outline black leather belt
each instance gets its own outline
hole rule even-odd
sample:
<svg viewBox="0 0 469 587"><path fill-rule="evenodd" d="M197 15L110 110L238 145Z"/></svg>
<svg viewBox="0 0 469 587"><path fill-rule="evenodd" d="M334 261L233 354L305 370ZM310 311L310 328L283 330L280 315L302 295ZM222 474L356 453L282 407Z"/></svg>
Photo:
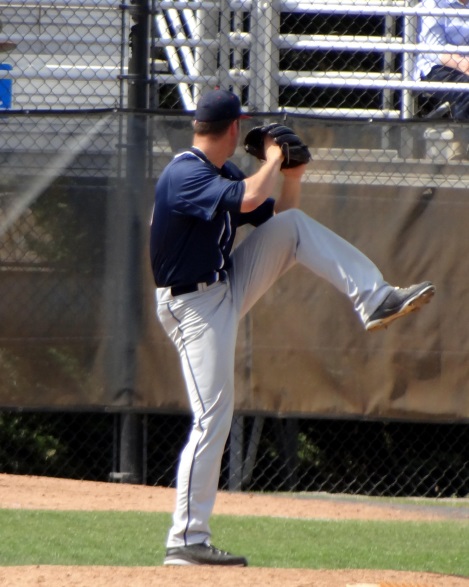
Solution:
<svg viewBox="0 0 469 587"><path fill-rule="evenodd" d="M226 278L226 271L220 271L207 281L171 287L171 296L177 296L192 293L199 290L201 285L204 286L209 286L219 281L224 282Z"/></svg>

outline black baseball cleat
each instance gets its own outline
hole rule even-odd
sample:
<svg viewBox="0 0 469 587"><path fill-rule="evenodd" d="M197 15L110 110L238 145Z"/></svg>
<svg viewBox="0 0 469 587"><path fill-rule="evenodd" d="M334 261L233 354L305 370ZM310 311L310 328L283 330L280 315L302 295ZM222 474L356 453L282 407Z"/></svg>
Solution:
<svg viewBox="0 0 469 587"><path fill-rule="evenodd" d="M216 548L210 544L203 543L178 547L172 547L167 549L164 561L164 565L176 565L180 566L191 565L206 565L233 566L244 567L248 565L247 559L243 557L234 555Z"/></svg>
<svg viewBox="0 0 469 587"><path fill-rule="evenodd" d="M429 281L406 288L395 287L391 292L368 319L365 325L366 331L371 331L385 328L393 321L413 311L417 310L430 301L435 293L435 286Z"/></svg>

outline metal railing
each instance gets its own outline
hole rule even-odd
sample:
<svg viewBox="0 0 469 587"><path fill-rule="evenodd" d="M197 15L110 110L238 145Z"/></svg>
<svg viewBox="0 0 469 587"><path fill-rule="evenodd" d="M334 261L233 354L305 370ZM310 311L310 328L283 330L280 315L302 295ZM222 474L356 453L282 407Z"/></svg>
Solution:
<svg viewBox="0 0 469 587"><path fill-rule="evenodd" d="M28 0L19 2L0 2L0 11L3 27L0 38L7 38L12 45L9 50L1 55L0 59L12 65L10 76L13 82L12 109L28 109L95 108L125 106L120 99L123 89L120 77L126 70L125 59L128 51L122 53L121 48L126 46L127 24L118 3L111 1L85 0L81 2L40 2Z"/></svg>
<svg viewBox="0 0 469 587"><path fill-rule="evenodd" d="M247 102L251 110L266 111L279 110L303 114L375 118L412 118L415 114L415 96L423 92L433 92L439 89L468 91L469 84L426 83L415 80L413 75L415 56L420 52L450 52L469 53L469 46L446 46L439 48L417 43L417 17L433 13L403 1L391 3L370 0L369 2L335 4L290 2L270 3L267 12L260 13L260 2L226 2L221 4L232 14L231 25L224 28L217 21L220 3L204 3L204 15L195 16L196 11L201 9L200 3L186 2L170 3L166 1L153 1L153 9L161 11L155 17L158 23L152 44L165 50L169 68L169 72L159 72L159 82L165 84L180 85L184 107L191 110L201 86L230 85L248 94ZM381 17L381 34L365 35L361 34L315 33L301 34L280 31L288 27L286 13L302 17L322 15L324 23L330 15L365 17ZM312 53L319 60L332 52L345 52L350 55L377 54L382 62L379 72L357 67L351 69L295 69L289 66L288 61L307 60ZM350 98L340 105L315 107L310 104L294 106L281 96L286 87L290 94L297 88L302 91L322 88L350 91ZM350 107L353 91L376 91L379 95L379 107ZM234 54L250 54L243 67L243 58L236 60ZM211 55L204 60L200 55L202 50ZM460 15L464 12L455 9L448 12ZM287 63L281 66L281 52L286 53L282 60ZM249 10L250 19L242 17ZM244 31L239 27L244 21ZM232 56L222 60L222 55ZM178 8L169 9L171 4Z"/></svg>
<svg viewBox="0 0 469 587"><path fill-rule="evenodd" d="M469 53L469 46L445 46L438 48L417 43L417 18L430 13L411 0L375 0L339 3L281 1L273 2L223 0L208 2L150 0L146 4L151 23L149 34L150 61L147 71L151 107L192 110L199 95L205 88L217 85L233 88L250 110L262 112L280 111L325 116L402 119L415 117L416 96L441 89L469 91L469 84L428 83L415 80L413 74L415 58L419 52L450 52ZM127 105L128 71L128 38L136 8L133 3L94 0L47 2L29 0L22 2L0 2L3 26L0 39L11 43L2 60L13 67L8 76L13 82L12 109L123 107ZM466 11L452 9L444 13L460 15ZM442 13L442 9L433 9L432 14Z"/></svg>

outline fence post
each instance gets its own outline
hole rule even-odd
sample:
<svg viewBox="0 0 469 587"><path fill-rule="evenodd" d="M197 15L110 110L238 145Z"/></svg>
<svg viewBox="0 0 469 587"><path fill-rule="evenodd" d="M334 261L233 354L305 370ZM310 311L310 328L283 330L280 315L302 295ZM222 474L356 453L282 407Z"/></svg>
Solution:
<svg viewBox="0 0 469 587"><path fill-rule="evenodd" d="M121 197L122 222L125 228L124 234L119 236L123 240L121 264L122 295L120 312L121 318L116 343L120 348L117 359L123 362L115 366L122 372L123 378L117 391L123 395L122 400L130 409L134 404L136 367L136 350L140 334L141 304L141 282L142 213L147 185L148 133L147 115L131 111L127 118L126 165L124 191ZM130 110L136 109L143 110L148 109L149 17L148 0L131 0L130 14L134 24L130 27L129 44L130 50L128 68L128 106ZM142 420L138 414L127 412L121 415L120 424L120 453L119 464L121 481L138 483L142 482L142 441L143 433Z"/></svg>
<svg viewBox="0 0 469 587"><path fill-rule="evenodd" d="M418 17L415 15L406 15L403 19L404 24L403 31L403 42L406 44L417 44ZM404 89L401 93L401 118L406 119L414 118L415 111L415 98L412 90L408 89ZM406 51L403 55L402 74L403 82L412 81L413 77L413 72L418 54L410 53ZM411 5L416 6L416 1L412 0Z"/></svg>
<svg viewBox="0 0 469 587"><path fill-rule="evenodd" d="M236 414L233 417L230 435L230 440L229 444L230 448L229 457L229 491L242 491L243 471L243 455L244 433L244 416Z"/></svg>
<svg viewBox="0 0 469 587"><path fill-rule="evenodd" d="M217 75L219 86L224 89L230 89L231 82L230 79L231 52L230 41L231 16L230 7L230 2L227 0L222 0L221 4L218 39L219 39L218 54L219 66Z"/></svg>
<svg viewBox="0 0 469 587"><path fill-rule="evenodd" d="M120 453L119 464L120 472L116 479L124 483L142 483L142 475L144 467L142 462L143 450L143 434L142 419L139 414L131 413L122 413L120 420Z"/></svg>
<svg viewBox="0 0 469 587"><path fill-rule="evenodd" d="M196 24L194 32L194 38L199 40L210 39L214 45L206 49L203 45L195 47L194 72L195 77L206 76L208 77L216 75L217 71L218 50L219 22L220 15L218 10L203 8L198 8L197 13ZM194 83L194 103L196 103L205 90L211 88L210 84L204 83Z"/></svg>
<svg viewBox="0 0 469 587"><path fill-rule="evenodd" d="M278 108L279 94L278 78L279 64L279 53L276 43L279 35L280 9L277 2L268 2L264 0L256 0L252 3L250 41L250 69L249 104L250 110L264 112L274 111Z"/></svg>

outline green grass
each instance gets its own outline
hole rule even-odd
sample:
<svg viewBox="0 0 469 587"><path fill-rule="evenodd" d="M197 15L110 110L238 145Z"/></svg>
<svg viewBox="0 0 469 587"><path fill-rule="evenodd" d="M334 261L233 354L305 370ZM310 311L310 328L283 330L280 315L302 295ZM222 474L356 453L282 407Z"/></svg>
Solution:
<svg viewBox="0 0 469 587"><path fill-rule="evenodd" d="M429 522L326 521L252 517L213 516L211 523L214 543L222 548L246 555L252 566L296 568L359 568L422 571L469 576L469 523L456 521ZM154 566L161 564L164 554L164 544L170 521L170 514L127 512L88 512L0 510L0 566L41 564L80 565Z"/></svg>
<svg viewBox="0 0 469 587"><path fill-rule="evenodd" d="M349 502L364 503L370 505L383 506L388 506L403 505L409 507L421 507L427 510L429 507L438 508L460 508L469 512L469 498L454 497L442 498L416 497L398 497L372 496L345 494L338 495L323 493L301 492L294 493L278 492L274 495L278 497L283 496L283 497L310 500L319 499L322 501L326 500L336 502Z"/></svg>

